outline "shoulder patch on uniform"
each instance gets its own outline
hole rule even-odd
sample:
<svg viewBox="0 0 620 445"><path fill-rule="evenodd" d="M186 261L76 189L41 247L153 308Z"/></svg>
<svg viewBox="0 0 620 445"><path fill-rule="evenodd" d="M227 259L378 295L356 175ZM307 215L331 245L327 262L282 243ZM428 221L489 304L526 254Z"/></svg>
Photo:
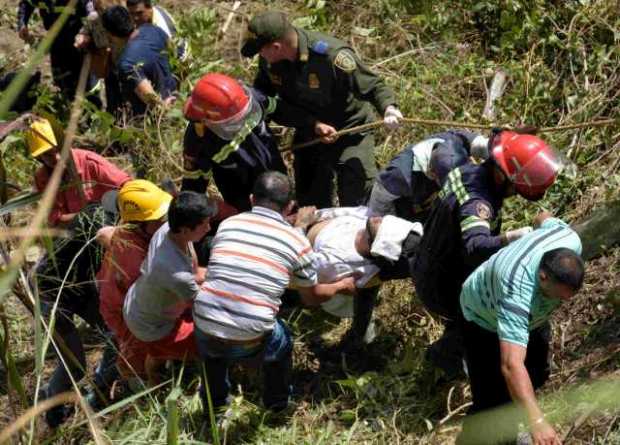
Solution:
<svg viewBox="0 0 620 445"><path fill-rule="evenodd" d="M482 219L487 220L489 220L491 216L491 210L487 204L480 202L476 204L476 212L478 216Z"/></svg>
<svg viewBox="0 0 620 445"><path fill-rule="evenodd" d="M356 69L357 65L355 59L349 50L344 49L339 51L334 60L334 65L339 68L343 71L348 73L352 72Z"/></svg>
<svg viewBox="0 0 620 445"><path fill-rule="evenodd" d="M315 52L319 54L326 54L329 48L329 44L325 41L323 40L319 40L313 44L312 49Z"/></svg>

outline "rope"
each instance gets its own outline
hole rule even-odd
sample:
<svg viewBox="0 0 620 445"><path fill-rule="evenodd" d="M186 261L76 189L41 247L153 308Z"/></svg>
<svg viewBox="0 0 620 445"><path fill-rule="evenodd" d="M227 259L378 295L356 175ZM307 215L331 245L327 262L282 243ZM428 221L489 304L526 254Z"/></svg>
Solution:
<svg viewBox="0 0 620 445"><path fill-rule="evenodd" d="M465 128L483 130L490 130L494 128L515 129L511 126L489 125L450 121L415 118L403 118L400 122L407 124L427 126L437 126L453 128ZM602 120L573 124L550 127L545 127L537 129L536 133L554 132L577 129L595 127L607 126L619 123L619 119L610 118ZM338 131L334 134L339 137L351 134L355 134L375 129L384 125L383 119L373 122ZM321 143L321 139L317 138L306 142L292 145L280 149L281 152L292 151Z"/></svg>

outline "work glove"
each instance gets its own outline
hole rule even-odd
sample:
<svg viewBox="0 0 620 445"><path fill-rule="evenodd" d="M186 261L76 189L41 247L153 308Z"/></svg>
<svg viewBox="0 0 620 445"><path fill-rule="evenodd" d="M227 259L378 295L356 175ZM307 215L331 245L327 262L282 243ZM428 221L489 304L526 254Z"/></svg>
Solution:
<svg viewBox="0 0 620 445"><path fill-rule="evenodd" d="M503 235L507 245L519 239L525 235L533 231L533 228L530 226L526 226L521 228L505 232Z"/></svg>
<svg viewBox="0 0 620 445"><path fill-rule="evenodd" d="M393 130L399 127L400 122L403 118L403 116L399 109L392 105L391 105L386 108L384 116L384 124L389 130Z"/></svg>
<svg viewBox="0 0 620 445"><path fill-rule="evenodd" d="M478 135L472 140L470 152L471 156L479 160L486 160L489 156L489 138L482 135Z"/></svg>

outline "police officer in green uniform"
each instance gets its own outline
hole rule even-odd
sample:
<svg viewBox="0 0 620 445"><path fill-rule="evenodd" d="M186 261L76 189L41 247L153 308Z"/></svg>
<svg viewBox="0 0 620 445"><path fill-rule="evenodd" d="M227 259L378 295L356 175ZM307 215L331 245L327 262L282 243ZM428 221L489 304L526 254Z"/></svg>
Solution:
<svg viewBox="0 0 620 445"><path fill-rule="evenodd" d="M338 39L316 32L308 31L292 26L283 12L270 11L258 15L250 21L241 52L245 58L260 54L259 69L254 86L268 95L278 95L300 122L296 127L295 144L321 137L322 143L296 150L294 164L298 205L315 205L320 208L332 206L333 177L337 174L339 202L341 206L353 206L365 203L376 174L374 155L374 138L372 132L338 137L333 136L337 131L374 121L371 104L383 116L386 126L391 129L397 127L402 116L397 107L393 92L385 83L365 66L348 44Z"/></svg>

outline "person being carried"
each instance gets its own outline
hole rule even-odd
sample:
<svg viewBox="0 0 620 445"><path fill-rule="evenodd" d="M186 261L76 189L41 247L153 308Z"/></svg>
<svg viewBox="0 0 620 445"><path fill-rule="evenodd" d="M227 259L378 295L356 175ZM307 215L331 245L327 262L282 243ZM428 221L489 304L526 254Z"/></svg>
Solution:
<svg viewBox="0 0 620 445"><path fill-rule="evenodd" d="M338 292L355 292L354 278L349 277L331 284L319 284L313 261L313 251L308 239L285 220L293 207L291 184L287 176L278 172L266 172L258 177L251 196L252 210L231 217L221 223L214 240L205 280L193 306L197 345L201 358L204 362L206 375L201 392L206 422L210 419L209 406L217 410L228 405L230 392L229 369L235 362L254 359L262 361L264 383L263 402L266 408L277 411L287 408L291 391L292 344L291 333L283 321L277 317L281 303L281 296L289 286L298 289L305 304L314 306L326 301ZM314 216L314 208L303 208L298 212L296 225L304 227Z"/></svg>
<svg viewBox="0 0 620 445"><path fill-rule="evenodd" d="M174 101L174 93L177 88L177 82L173 75L167 53L168 41L168 35L159 27L146 23L137 28L132 21L128 10L122 6L114 6L105 10L102 16L102 24L112 39L123 49L116 63L116 69L122 98L130 103L133 115L141 115L145 113L148 106L167 105Z"/></svg>
<svg viewBox="0 0 620 445"><path fill-rule="evenodd" d="M63 178L63 184L57 194L48 217L49 226L67 225L74 219L79 211L89 203L100 202L106 192L120 188L123 184L131 179L129 175L118 167L97 153L87 150L72 148L70 163L65 170ZM30 154L43 165L35 173L35 189L39 192L43 192L60 157L59 143L50 122L44 118L33 122L26 134L26 139ZM72 174L74 165L76 177Z"/></svg>
<svg viewBox="0 0 620 445"><path fill-rule="evenodd" d="M468 162L471 156L483 160L488 157L488 138L478 134L460 130L450 130L434 134L415 144L410 144L391 160L387 167L380 171L373 186L368 204L371 213L375 215L394 215L412 221L418 221L424 223L449 172L453 169Z"/></svg>
<svg viewBox="0 0 620 445"><path fill-rule="evenodd" d="M266 123L269 116L275 109L275 100L267 97L256 89L247 87L231 77L217 73L210 73L203 76L196 84L184 107L185 117L190 121L185 132L183 157L185 171L181 190L191 190L205 194L208 184L207 174L212 172L215 183L225 202L240 212L250 210L251 206L249 199L253 185L260 174L266 171L278 171L286 174L286 169L273 134Z"/></svg>
<svg viewBox="0 0 620 445"><path fill-rule="evenodd" d="M544 212L536 218L535 224L538 228L496 253L474 271L465 282L460 297L460 305L463 315L463 328L465 355L473 400L470 415L514 401L525 412L534 445L559 445L561 441L558 434L546 419L536 400L535 390L544 384L549 376L549 354L550 332L548 321L552 313L563 303L571 300L580 289L584 279L584 263L580 256L582 247L579 237L566 223ZM467 417L461 434L457 441L458 445L503 443L516 439L520 417L512 415L503 422L497 419L492 430L483 426L481 422L488 423L490 418ZM492 431L493 435L485 436L485 431Z"/></svg>
<svg viewBox="0 0 620 445"><path fill-rule="evenodd" d="M363 207L322 209L316 212L317 221L308 230L308 237L315 252L315 265L320 283L330 283L348 276L354 276L357 290L357 296L339 295L322 304L322 308L330 314L344 318L353 318L351 329L345 336L340 348L345 352L355 352L363 345L371 343L375 336L375 331L372 316L381 282L390 279L408 277L408 266L400 276L394 276L394 272L402 258L413 255L422 233L421 223L414 223L392 216L369 216L369 208Z"/></svg>
<svg viewBox="0 0 620 445"><path fill-rule="evenodd" d="M216 207L209 202L207 196L186 190L173 198L168 211L168 221L153 235L149 245L148 253L140 269L141 275L130 287L125 298L123 309L123 317L130 332L139 340L145 343L145 352L151 359L146 366L146 372L150 380L156 380L156 371L161 362L158 357L174 352L191 360L197 356L194 338L194 323L189 310L199 290L199 284L204 281L205 269L198 266L196 255L192 243L201 240L210 229L210 219L216 214Z"/></svg>

